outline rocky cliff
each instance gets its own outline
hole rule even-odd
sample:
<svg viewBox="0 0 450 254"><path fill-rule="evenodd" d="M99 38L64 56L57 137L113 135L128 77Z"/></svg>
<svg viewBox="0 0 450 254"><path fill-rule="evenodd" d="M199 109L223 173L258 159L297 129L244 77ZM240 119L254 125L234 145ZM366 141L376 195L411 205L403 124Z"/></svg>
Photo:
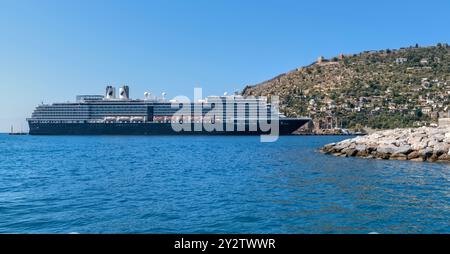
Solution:
<svg viewBox="0 0 450 254"><path fill-rule="evenodd" d="M283 112L290 116L310 116L324 128L334 127L355 128L365 126L379 129L388 128L422 126L435 122L441 112L448 112L450 103L450 47L446 44L439 44L431 47L422 47L416 46L394 50L390 49L363 52L358 54L342 55L329 59L320 58L309 66L302 67L280 75L272 79L253 86L247 86L243 91L243 95L280 95Z"/></svg>

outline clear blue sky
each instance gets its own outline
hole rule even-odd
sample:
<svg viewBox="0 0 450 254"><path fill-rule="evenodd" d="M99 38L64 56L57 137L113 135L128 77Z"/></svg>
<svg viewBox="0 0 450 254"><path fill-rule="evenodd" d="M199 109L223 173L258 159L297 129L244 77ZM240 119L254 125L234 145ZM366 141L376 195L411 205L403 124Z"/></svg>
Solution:
<svg viewBox="0 0 450 254"><path fill-rule="evenodd" d="M263 81L281 73L312 62L320 55L330 57L341 53L354 53L371 49L397 48L414 44L431 45L441 42L450 42L450 2L445 0L411 1L301 1L208 0L114 1L110 0L100 1L90 0L44 1L0 0L0 132L7 132L11 124L26 126L25 121L37 104L73 100L76 94L102 94L106 84L130 84L132 97L142 97L143 92L148 90L156 94L166 91L169 97L180 95L192 96L194 86L204 87L204 95L217 94Z"/></svg>

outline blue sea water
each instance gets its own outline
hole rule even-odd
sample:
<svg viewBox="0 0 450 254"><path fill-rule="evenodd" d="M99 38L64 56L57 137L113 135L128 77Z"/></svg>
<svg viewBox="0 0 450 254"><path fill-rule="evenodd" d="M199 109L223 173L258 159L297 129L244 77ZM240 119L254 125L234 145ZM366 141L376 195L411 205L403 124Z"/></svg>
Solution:
<svg viewBox="0 0 450 254"><path fill-rule="evenodd" d="M182 137L58 136L10 136L2 134L0 138L0 233L263 233L450 233L450 164L371 160L356 158L338 158L317 153L317 149L327 143L343 139L343 137L316 136L283 137L274 143L260 143L258 137Z"/></svg>

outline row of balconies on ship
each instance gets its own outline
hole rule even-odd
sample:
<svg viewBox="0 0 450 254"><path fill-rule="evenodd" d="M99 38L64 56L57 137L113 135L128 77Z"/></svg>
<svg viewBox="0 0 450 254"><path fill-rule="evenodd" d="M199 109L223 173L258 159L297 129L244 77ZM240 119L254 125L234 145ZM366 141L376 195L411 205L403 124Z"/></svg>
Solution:
<svg viewBox="0 0 450 254"><path fill-rule="evenodd" d="M204 122L211 122L220 121L218 122L227 121L231 121L238 120L238 118L234 117L229 118L229 119L221 117L210 117L202 116L204 117L192 116L175 117L171 116L154 116L151 120L144 116L140 117L136 116L132 117L122 116L116 117L105 117L103 122L110 123L140 123L149 121L152 122L168 123L173 122L181 122L179 121L188 122L195 122L199 123ZM250 118L244 116L242 119L244 120L257 121L257 119ZM269 113L266 118L270 119Z"/></svg>
<svg viewBox="0 0 450 254"><path fill-rule="evenodd" d="M91 123L144 123L148 122L159 123L183 123L181 122L190 123L212 123L221 122L225 123L228 122L255 123L259 120L270 120L270 117L260 119L252 118L230 118L212 117L188 117L190 116L182 117L158 116L152 117L154 118L147 122L147 117L126 117L123 116L119 117L107 117L104 119L40 119L34 119L30 118L26 120L32 123Z"/></svg>
<svg viewBox="0 0 450 254"><path fill-rule="evenodd" d="M144 116L119 116L115 117L111 116L108 116L104 118L105 123L106 122L134 122L141 123L139 122L144 122L148 119Z"/></svg>

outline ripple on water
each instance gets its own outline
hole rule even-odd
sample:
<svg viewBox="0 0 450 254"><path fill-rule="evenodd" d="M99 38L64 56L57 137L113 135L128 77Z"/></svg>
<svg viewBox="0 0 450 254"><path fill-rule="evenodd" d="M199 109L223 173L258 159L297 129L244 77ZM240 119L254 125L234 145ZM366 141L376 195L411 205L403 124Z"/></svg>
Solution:
<svg viewBox="0 0 450 254"><path fill-rule="evenodd" d="M260 143L258 137L59 137L9 136L0 134L0 232L19 233L202 233L450 233L450 166L446 164L416 163L412 162L369 160L357 158L338 158L317 153L316 149L322 145L342 139L342 137L281 137L277 143Z"/></svg>

